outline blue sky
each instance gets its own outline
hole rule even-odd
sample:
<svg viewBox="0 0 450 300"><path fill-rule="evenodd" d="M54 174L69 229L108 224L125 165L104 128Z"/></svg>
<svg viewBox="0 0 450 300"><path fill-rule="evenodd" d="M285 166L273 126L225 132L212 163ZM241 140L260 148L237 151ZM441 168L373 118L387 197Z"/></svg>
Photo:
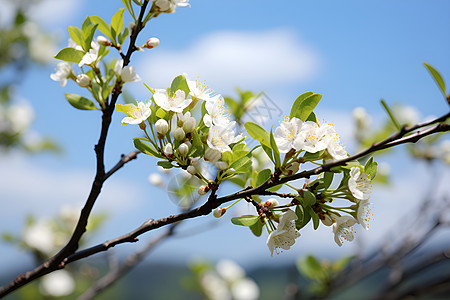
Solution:
<svg viewBox="0 0 450 300"><path fill-rule="evenodd" d="M142 44L153 35L161 40L160 46L144 53L136 53L132 62L145 82L159 89L170 84L170 79L183 72L206 81L219 93L232 96L234 87L258 91L262 90L288 114L293 100L300 94L310 90L324 95L318 109L319 117L335 123L344 140L351 145L351 110L359 105L365 107L376 119L383 115L379 101L382 97L389 103L402 102L415 106L423 117L444 114L448 107L421 62L427 62L436 67L446 79L450 78L450 62L448 58L450 21L448 17L449 1L329 1L191 1L192 8L179 8L175 14L162 15L151 22L137 44ZM0 174L11 174L1 182L0 198L9 200L0 213L0 230L19 233L26 213L51 217L64 205L80 206L86 198L94 172L94 146L99 134L99 112L74 111L64 99L64 92L80 92L74 83L62 88L48 77L57 61L45 67L33 67L20 86L19 95L32 103L37 116L33 127L36 131L53 136L65 149L63 156L41 155L28 157L16 152L0 158ZM248 230L231 225L226 219L218 221L205 217L186 226L196 229L216 225L214 229L207 230L197 235L170 241L156 251L155 257L182 261L198 256L214 259L225 256L243 263L274 263L291 260L321 248L335 256L354 252L357 243L338 248L328 227L317 232L305 231L292 250L270 259L264 238L254 238ZM146 182L148 174L154 171L155 160L142 156L115 175L104 187L104 194L97 203L96 212L109 212L110 218L99 234L90 240L95 244L132 230L149 218L163 217L177 212L177 207L169 201L163 190L156 190ZM392 203L390 198L415 199L424 192L419 183L428 180L425 165L413 165L407 158L397 157L389 161L400 160L405 166L393 163L394 186L388 189L377 188L372 197L378 215L369 232L358 232L361 239L375 243L391 225L385 221L396 217L387 207L397 207L404 211L405 202ZM99 15L108 20L122 5L121 1L84 1L66 0L49 10L36 12L35 17L59 38L61 49L68 39L67 25L80 26L86 15ZM112 166L120 156L133 150L131 139L139 133L136 127L119 125L122 116L116 114L107 146L106 164ZM11 246L0 245L2 255L0 267L8 266L11 258L27 258L26 254L15 251ZM130 83L126 89L139 99L150 97L141 83ZM126 254L140 245L128 245L114 251ZM153 235L146 235L142 240L148 239ZM448 169L443 174L448 177Z"/></svg>

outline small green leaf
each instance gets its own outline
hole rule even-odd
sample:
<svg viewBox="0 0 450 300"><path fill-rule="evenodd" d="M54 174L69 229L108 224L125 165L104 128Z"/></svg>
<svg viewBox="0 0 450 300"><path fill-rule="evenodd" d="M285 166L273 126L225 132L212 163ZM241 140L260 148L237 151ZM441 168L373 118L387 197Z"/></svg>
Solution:
<svg viewBox="0 0 450 300"><path fill-rule="evenodd" d="M322 95L318 94L314 94L311 92L306 92L297 97L291 109L290 118L296 117L297 118L303 121L306 121L317 105L322 97Z"/></svg>
<svg viewBox="0 0 450 300"><path fill-rule="evenodd" d="M301 197L302 201L306 208L306 206L310 206L316 203L317 200L314 194L308 190L307 189L303 189L302 191L303 193L303 197Z"/></svg>
<svg viewBox="0 0 450 300"><path fill-rule="evenodd" d="M250 226L249 227L254 235L258 237L261 236L263 227L263 224L260 219L256 223Z"/></svg>
<svg viewBox="0 0 450 300"><path fill-rule="evenodd" d="M446 88L445 83L442 77L438 71L433 67L430 65L426 63L423 63L425 67L426 67L440 89L445 98L446 98Z"/></svg>
<svg viewBox="0 0 450 300"><path fill-rule="evenodd" d="M236 170L236 171L249 164L251 165L251 159L248 154L247 156L244 156L237 160L233 162L230 166L230 168L232 168Z"/></svg>
<svg viewBox="0 0 450 300"><path fill-rule="evenodd" d="M172 162L166 161L159 161L158 160L157 165L160 166L165 169L170 169L174 167L171 163Z"/></svg>
<svg viewBox="0 0 450 300"><path fill-rule="evenodd" d="M129 31L128 27L125 27L124 31L118 36L118 41L120 45L122 45L127 37L128 37L129 33Z"/></svg>
<svg viewBox="0 0 450 300"><path fill-rule="evenodd" d="M202 143L199 133L195 129L192 133L192 144L191 151L194 151L189 155L192 157L200 156L203 155L203 141Z"/></svg>
<svg viewBox="0 0 450 300"><path fill-rule="evenodd" d="M343 270L354 257L355 256L350 256L348 257L344 257L338 260L332 264L332 270L335 272L339 272Z"/></svg>
<svg viewBox="0 0 450 300"><path fill-rule="evenodd" d="M14 239L12 235L7 233L3 233L2 235L2 239L5 241L10 242L12 242Z"/></svg>
<svg viewBox="0 0 450 300"><path fill-rule="evenodd" d="M313 221L313 227L315 231L318 228L320 219L319 218L319 217L315 212L311 206L307 206L305 209L311 217Z"/></svg>
<svg viewBox="0 0 450 300"><path fill-rule="evenodd" d="M304 160L307 161L313 161L321 159L325 150L321 150L314 153L306 152L303 157Z"/></svg>
<svg viewBox="0 0 450 300"><path fill-rule="evenodd" d="M274 186L268 189L268 191L273 192L274 192L282 188L283 184L279 184L279 185Z"/></svg>
<svg viewBox="0 0 450 300"><path fill-rule="evenodd" d="M83 57L85 53L83 51L79 50L69 47L65 48L64 48L54 57L57 59L70 62L79 63Z"/></svg>
<svg viewBox="0 0 450 300"><path fill-rule="evenodd" d="M164 109L160 108L156 111L156 116L161 119L164 119L166 117L167 113Z"/></svg>
<svg viewBox="0 0 450 300"><path fill-rule="evenodd" d="M333 180L334 174L333 172L325 172L324 175L323 180L324 178L324 188L325 190L329 188Z"/></svg>
<svg viewBox="0 0 450 300"><path fill-rule="evenodd" d="M280 168L281 164L280 153L277 145L273 135L272 129L271 128L270 135L270 141L271 147L273 151L273 157L275 162L275 166L277 169Z"/></svg>
<svg viewBox="0 0 450 300"><path fill-rule="evenodd" d="M175 93L177 90L181 90L184 91L186 98L190 91L190 90L187 84L187 81L185 76L184 75L180 75L176 77L175 77L172 82L171 84L170 91L171 93Z"/></svg>
<svg viewBox="0 0 450 300"><path fill-rule="evenodd" d="M297 266L302 275L313 280L319 280L325 278L325 274L323 269L319 261L313 256L309 255L308 257L303 260L299 261L298 260Z"/></svg>
<svg viewBox="0 0 450 300"><path fill-rule="evenodd" d="M260 217L258 216L248 215L244 215L240 217L235 217L231 219L231 222L236 225L247 226L251 226L253 225L260 220Z"/></svg>
<svg viewBox="0 0 450 300"><path fill-rule="evenodd" d="M68 102L74 107L81 110L93 110L98 109L92 101L86 98L79 95L70 93L66 93L65 96Z"/></svg>
<svg viewBox="0 0 450 300"><path fill-rule="evenodd" d="M315 123L319 123L317 122L317 118L314 112L311 112L311 113L306 120L307 121L311 121Z"/></svg>
<svg viewBox="0 0 450 300"><path fill-rule="evenodd" d="M133 139L134 144L135 148L139 150L143 153L145 154L154 156L160 158L165 158L160 154L149 144L144 142L147 139L139 137Z"/></svg>
<svg viewBox="0 0 450 300"><path fill-rule="evenodd" d="M375 177L377 172L377 168L378 166L377 162L373 161L373 157L371 157L366 163L364 168L364 172L368 174L372 181Z"/></svg>
<svg viewBox="0 0 450 300"><path fill-rule="evenodd" d="M270 137L269 132L259 125L256 124L252 122L248 122L244 125L248 134L254 139L258 141L263 145L269 148L271 148L270 141Z"/></svg>
<svg viewBox="0 0 450 300"><path fill-rule="evenodd" d="M131 16L132 16L135 21L136 19L133 8L131 4L131 0L122 0L123 3L129 12Z"/></svg>
<svg viewBox="0 0 450 300"><path fill-rule="evenodd" d="M401 126L390 109L386 103L382 98L380 101L382 105L388 114L395 127L398 129L396 130L401 130Z"/></svg>
<svg viewBox="0 0 450 300"><path fill-rule="evenodd" d="M263 170L262 170L258 173L256 182L256 186L259 186L265 182L270 178L271 178L271 170L269 169L265 169Z"/></svg>
<svg viewBox="0 0 450 300"><path fill-rule="evenodd" d="M79 28L75 26L69 26L68 28L69 34L73 41L79 45L81 46L83 43L83 34L80 28Z"/></svg>
<svg viewBox="0 0 450 300"><path fill-rule="evenodd" d="M122 31L124 24L124 12L125 8L121 9L113 15L111 22L111 31L114 38L113 40L115 41L115 37L122 32Z"/></svg>
<svg viewBox="0 0 450 300"><path fill-rule="evenodd" d="M304 209L302 205L297 205L296 210L296 214L298 217L298 219L296 221L296 228L299 230L308 224L311 218L310 214Z"/></svg>
<svg viewBox="0 0 450 300"><path fill-rule="evenodd" d="M98 16L91 16L90 18L93 23L94 24L99 26L97 28L110 39L113 41L115 40L113 36L112 35L110 26L100 17Z"/></svg>

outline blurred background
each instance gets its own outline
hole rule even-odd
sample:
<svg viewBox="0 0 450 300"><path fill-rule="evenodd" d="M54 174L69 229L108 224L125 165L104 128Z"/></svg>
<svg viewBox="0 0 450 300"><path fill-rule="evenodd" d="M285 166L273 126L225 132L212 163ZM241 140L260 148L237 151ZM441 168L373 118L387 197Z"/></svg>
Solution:
<svg viewBox="0 0 450 300"><path fill-rule="evenodd" d="M450 78L448 1L319 1L192 1L190 7L178 8L175 14L163 14L149 23L137 43L142 45L151 37L158 37L161 42L157 48L133 55L132 62L143 81L128 84L125 91L132 98L143 100L151 96L141 82L155 88L166 88L177 74L186 73L192 78L199 78L220 94L239 99L236 87L256 93L264 91L262 103L249 116L265 127L278 126L279 119L288 114L292 103L299 94L310 91L324 95L316 111L318 118L334 124L349 153L353 154L386 128L387 117L379 102L381 98L397 110L397 117L411 123L425 121L448 112L448 105L422 62L426 62L438 69L445 79ZM75 0L12 1L0 0L0 73L1 91L0 200L0 232L5 236L0 245L0 286L34 265L37 252L30 254L30 247L39 235L52 234L43 224L59 224L62 243L76 215L87 197L95 170L94 146L99 136L100 112L74 110L64 98L64 93L79 93L79 88L73 81L63 88L49 77L58 62L51 57L68 44L68 25L80 26L87 15L97 15L107 20L123 5L121 1ZM330 227L320 226L316 232L308 225L292 249L271 258L265 242L266 236L256 237L246 228L233 225L229 218L252 211L243 204L230 211L220 219L207 216L181 224L176 234L157 246L132 275L140 278L149 272L164 272L153 278L155 287L166 272L170 286L182 287L191 283L173 274L185 274L193 282L201 282L197 275L224 259L237 263L250 273L261 289L266 288L261 298L277 295L276 290L288 295L292 272L298 275L295 263L309 255L332 261L355 255L362 257L391 244L404 233L425 199L438 201L449 196L449 140L446 136L413 149L402 147L375 157L380 167L381 180L374 184L371 200L375 205L369 231L357 230L355 242L336 246ZM163 174L155 166L156 160L141 156L116 173L105 185L94 209L96 230L86 235L83 246L88 247L131 231L150 218L156 219L180 212L179 204L168 197L167 185L176 174ZM106 163L110 168L124 155L133 150L132 138L139 134L136 126L120 126L121 115L116 114L112 124L106 150ZM90 259L103 274L112 261L121 261L128 255L140 249L159 234L161 230L141 236L140 243L120 246ZM444 228L425 241L431 247L448 247L448 230ZM219 191L223 195L235 191L236 187L230 184ZM30 234L29 227L33 224L43 225ZM276 272L282 272L282 279L275 282ZM31 237L27 244L19 241ZM53 244L44 249L52 252ZM17 112L12 121L7 118ZM90 286L86 282L80 291ZM272 295L267 289L274 286Z"/></svg>

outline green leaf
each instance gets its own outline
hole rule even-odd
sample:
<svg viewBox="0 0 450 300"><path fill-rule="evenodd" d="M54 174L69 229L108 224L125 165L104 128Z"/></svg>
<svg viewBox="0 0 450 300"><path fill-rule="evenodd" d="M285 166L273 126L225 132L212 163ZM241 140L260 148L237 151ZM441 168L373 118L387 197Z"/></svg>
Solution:
<svg viewBox="0 0 450 300"><path fill-rule="evenodd" d="M129 31L128 27L125 27L124 31L118 36L118 41L120 45L122 45L127 37L128 37L129 33Z"/></svg>
<svg viewBox="0 0 450 300"><path fill-rule="evenodd" d="M251 166L251 159L248 154L247 156L244 156L233 162L230 166L230 168L232 168L236 170L237 171L245 166L247 166L249 163Z"/></svg>
<svg viewBox="0 0 450 300"><path fill-rule="evenodd" d="M304 160L307 161L313 161L321 159L325 150L321 150L314 153L306 152L303 157Z"/></svg>
<svg viewBox="0 0 450 300"><path fill-rule="evenodd" d="M261 236L263 227L263 224L259 219L256 223L250 226L249 227L254 235L258 237Z"/></svg>
<svg viewBox="0 0 450 300"><path fill-rule="evenodd" d="M273 157L275 162L275 166L277 169L280 168L281 164L280 153L277 145L273 135L272 129L271 128L270 135L270 141L271 147L273 151Z"/></svg>
<svg viewBox="0 0 450 300"><path fill-rule="evenodd" d="M99 26L97 28L110 39L113 41L116 39L112 35L110 26L100 17L98 16L91 16L90 18L93 23L94 24Z"/></svg>
<svg viewBox="0 0 450 300"><path fill-rule="evenodd" d="M142 4L141 0L133 0L134 3L139 6L142 6Z"/></svg>
<svg viewBox="0 0 450 300"><path fill-rule="evenodd" d="M265 182L269 179L271 178L271 170L269 169L265 169L263 170L262 170L258 173L256 182L256 186L259 186Z"/></svg>
<svg viewBox="0 0 450 300"><path fill-rule="evenodd" d="M438 71L433 67L430 65L426 63L423 63L424 65L432 76L438 86L446 99L446 88L445 83L442 77Z"/></svg>
<svg viewBox="0 0 450 300"><path fill-rule="evenodd" d="M377 172L377 168L378 166L377 162L373 161L373 157L371 157L366 163L364 168L364 172L368 174L372 181L375 177Z"/></svg>
<svg viewBox="0 0 450 300"><path fill-rule="evenodd" d="M279 185L274 186L268 189L268 191L273 192L277 191L282 188L283 184L279 184Z"/></svg>
<svg viewBox="0 0 450 300"><path fill-rule="evenodd" d="M302 205L297 205L296 210L295 212L298 217L298 218L296 221L296 228L299 230L308 224L311 218L310 214L304 209Z"/></svg>
<svg viewBox="0 0 450 300"><path fill-rule="evenodd" d="M319 218L319 217L315 212L311 206L309 206L305 208L305 209L311 217L313 221L313 227L315 231L318 228L320 219Z"/></svg>
<svg viewBox="0 0 450 300"><path fill-rule="evenodd" d="M254 139L258 141L264 146L271 148L270 141L270 137L269 132L259 125L256 124L252 122L248 122L244 125L248 134Z"/></svg>
<svg viewBox="0 0 450 300"><path fill-rule="evenodd" d="M298 269L301 273L303 275L313 280L319 280L324 278L325 274L323 269L319 261L313 256L309 255L308 257L303 260L299 261L298 261L297 265Z"/></svg>
<svg viewBox="0 0 450 300"><path fill-rule="evenodd" d="M317 200L314 194L308 190L307 189L303 189L302 191L303 195L301 198L301 200L305 206L310 206L316 203Z"/></svg>
<svg viewBox="0 0 450 300"><path fill-rule="evenodd" d="M148 139L138 137L133 139L134 144L135 148L139 150L143 153L145 154L154 156L160 158L164 158L164 156L160 155L150 144L143 142Z"/></svg>
<svg viewBox="0 0 450 300"><path fill-rule="evenodd" d="M343 270L354 257L355 256L350 256L348 257L344 257L338 260L332 264L332 270L335 272L339 272Z"/></svg>
<svg viewBox="0 0 450 300"><path fill-rule="evenodd" d="M11 234L5 233L3 233L2 236L2 238L4 241L11 242L15 239L14 238Z"/></svg>
<svg viewBox="0 0 450 300"><path fill-rule="evenodd" d="M111 32L114 37L114 42L116 36L121 33L124 25L124 12L125 8L121 9L113 15L111 22Z"/></svg>
<svg viewBox="0 0 450 300"><path fill-rule="evenodd" d="M74 107L81 110L93 110L98 109L92 101L86 98L79 95L70 93L66 93L65 96L68 102Z"/></svg>
<svg viewBox="0 0 450 300"><path fill-rule="evenodd" d="M395 127L398 129L396 130L401 130L401 126L390 109L386 103L382 98L380 102L388 114Z"/></svg>
<svg viewBox="0 0 450 300"><path fill-rule="evenodd" d="M161 119L164 119L165 118L167 114L165 110L161 108L159 108L156 112L156 116Z"/></svg>
<svg viewBox="0 0 450 300"><path fill-rule="evenodd" d="M54 57L57 59L70 62L79 63L83 57L85 53L83 51L79 50L69 47L65 48L64 48Z"/></svg>
<svg viewBox="0 0 450 300"><path fill-rule="evenodd" d="M329 188L333 180L334 174L333 172L325 172L324 175L323 180L324 178L324 188L325 190Z"/></svg>
<svg viewBox="0 0 450 300"><path fill-rule="evenodd" d="M190 90L187 84L187 81L185 76L183 75L179 75L173 79L170 89L170 91L172 94L176 92L177 90L181 90L185 92L185 96L187 97L187 96L190 92Z"/></svg>
<svg viewBox="0 0 450 300"><path fill-rule="evenodd" d="M82 33L81 29L75 26L69 26L68 28L69 34L73 41L79 45L83 45L83 33Z"/></svg>
<svg viewBox="0 0 450 300"><path fill-rule="evenodd" d="M314 112L311 112L311 113L306 120L307 121L311 121L315 123L319 123L317 122L317 118Z"/></svg>
<svg viewBox="0 0 450 300"><path fill-rule="evenodd" d="M258 216L248 215L244 215L240 217L235 217L231 219L231 222L236 225L247 226L251 226L253 225L260 220L260 217Z"/></svg>
<svg viewBox="0 0 450 300"><path fill-rule="evenodd" d="M165 169L170 169L174 167L171 163L172 162L166 161L159 161L158 160L157 165L160 166Z"/></svg>
<svg viewBox="0 0 450 300"><path fill-rule="evenodd" d="M291 109L290 118L296 117L297 118L303 121L306 121L317 105L322 97L322 95L318 94L314 94L311 92L306 92L297 97Z"/></svg>
<svg viewBox="0 0 450 300"><path fill-rule="evenodd" d="M135 21L136 19L133 8L131 4L131 0L122 0L123 3L129 12L131 16L132 16Z"/></svg>

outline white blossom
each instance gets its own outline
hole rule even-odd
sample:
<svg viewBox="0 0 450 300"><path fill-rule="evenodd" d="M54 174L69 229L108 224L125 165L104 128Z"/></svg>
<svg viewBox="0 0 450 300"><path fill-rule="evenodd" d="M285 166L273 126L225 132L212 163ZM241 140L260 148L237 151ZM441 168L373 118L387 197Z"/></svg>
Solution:
<svg viewBox="0 0 450 300"><path fill-rule="evenodd" d="M166 144L163 151L166 156L169 156L173 155L173 148L171 143L167 143L169 144Z"/></svg>
<svg viewBox="0 0 450 300"><path fill-rule="evenodd" d="M7 110L6 115L9 121L10 125L10 130L16 133L22 132L28 129L34 118L34 111L32 107L25 100L20 103L15 105L11 105Z"/></svg>
<svg viewBox="0 0 450 300"><path fill-rule="evenodd" d="M293 143L293 147L297 150L304 150L310 153L315 153L322 150L327 149L329 141L329 136L327 133L328 128L319 126L316 122L308 121L303 123L301 131Z"/></svg>
<svg viewBox="0 0 450 300"><path fill-rule="evenodd" d="M99 44L105 46L111 46L112 44L110 40L104 36L98 36L97 39L96 39Z"/></svg>
<svg viewBox="0 0 450 300"><path fill-rule="evenodd" d="M169 96L167 90L163 89L157 89L154 94L153 97L157 105L167 111L172 111L180 113L192 102L192 99L189 95L186 99L185 92L181 90L177 90L174 94Z"/></svg>
<svg viewBox="0 0 450 300"><path fill-rule="evenodd" d="M233 297L233 299L238 300L255 300L259 299L260 293L260 291L258 285L252 280L248 278L244 278L240 280L231 285L231 293Z"/></svg>
<svg viewBox="0 0 450 300"><path fill-rule="evenodd" d="M114 70L117 75L120 76L123 82L128 82L139 81L141 80L140 76L136 74L134 67L135 66L130 66L130 65L123 67L123 60L118 60L115 65Z"/></svg>
<svg viewBox="0 0 450 300"><path fill-rule="evenodd" d="M163 187L164 186L164 182L162 176L160 174L156 173L151 173L148 178L150 184L151 184L155 186Z"/></svg>
<svg viewBox="0 0 450 300"><path fill-rule="evenodd" d="M159 9L162 12L175 13L177 7L183 7L190 6L189 1L190 0L156 0L155 3L155 4Z"/></svg>
<svg viewBox="0 0 450 300"><path fill-rule="evenodd" d="M216 266L216 269L218 273L223 279L229 283L229 284L240 280L244 278L245 276L245 271L238 265L234 262L230 260L226 259L223 259L218 262Z"/></svg>
<svg viewBox="0 0 450 300"><path fill-rule="evenodd" d="M207 127L211 127L212 125L216 125L225 126L230 122L228 118L229 113L225 107L223 98L219 94L205 104L205 108L207 112L203 118L204 123Z"/></svg>
<svg viewBox="0 0 450 300"><path fill-rule="evenodd" d="M336 217L336 223L333 224L334 239L338 246L342 246L343 240L352 241L354 238L353 230L352 226L358 221L353 218L354 217L346 216Z"/></svg>
<svg viewBox="0 0 450 300"><path fill-rule="evenodd" d="M207 143L210 148L218 150L221 152L231 151L229 145L238 142L242 137L241 135L235 136L234 129L236 122L234 121L225 126L216 126L214 125L210 128L207 140Z"/></svg>
<svg viewBox="0 0 450 300"><path fill-rule="evenodd" d="M60 297L69 295L73 292L75 288L75 284L74 280L68 271L64 270L57 270L43 277L39 287L42 293L49 296L56 297Z"/></svg>
<svg viewBox="0 0 450 300"><path fill-rule="evenodd" d="M371 182L369 177L367 173L361 172L361 169L358 167L353 167L350 171L350 177L348 181L348 184L350 191L355 198L359 200L365 200L369 199L371 190Z"/></svg>
<svg viewBox="0 0 450 300"><path fill-rule="evenodd" d="M303 122L299 118L293 117L290 121L287 116L281 123L279 127L277 127L274 133L274 137L280 153L286 153L293 148L297 150L302 150L294 146L294 142L302 129Z"/></svg>
<svg viewBox="0 0 450 300"><path fill-rule="evenodd" d="M127 104L124 106L128 106L128 110L125 113L129 116L122 119L122 124L140 124L144 122L151 114L151 110L150 105L149 103L139 102L137 106L133 104Z"/></svg>
<svg viewBox="0 0 450 300"><path fill-rule="evenodd" d="M361 224L364 229L368 230L369 228L369 221L373 220L373 215L371 211L372 207L373 209L373 204L368 202L368 200L363 200L358 203L357 214L357 220L359 224Z"/></svg>
<svg viewBox="0 0 450 300"><path fill-rule="evenodd" d="M201 80L191 80L187 79L187 83L190 90L190 95L194 98L199 99L205 101L213 101L217 95L214 95L214 93L205 83L200 81ZM186 78L187 78L187 74L184 74Z"/></svg>
<svg viewBox="0 0 450 300"><path fill-rule="evenodd" d="M295 239L299 237L300 235L299 231L296 228L295 221L297 220L297 216L292 210L288 210L280 216L279 223L277 229L271 232L266 242L267 246L268 246L272 256L273 256L274 249L277 254L281 253L280 249L289 250L291 246L295 243Z"/></svg>
<svg viewBox="0 0 450 300"><path fill-rule="evenodd" d="M216 149L208 148L207 148L204 155L204 159L213 163L217 162L222 156L222 152Z"/></svg>
<svg viewBox="0 0 450 300"><path fill-rule="evenodd" d="M339 135L336 132L334 126L325 123L321 125L322 129L327 131L328 139L327 151L332 158L332 160L340 160L348 157L348 155L344 148L341 144Z"/></svg>
<svg viewBox="0 0 450 300"><path fill-rule="evenodd" d="M68 78L73 74L72 63L66 62L61 62L57 64L57 67L56 72L51 74L50 78L55 81L60 81L60 85L63 87L67 84Z"/></svg>
<svg viewBox="0 0 450 300"><path fill-rule="evenodd" d="M186 138L183 128L179 127L177 128L176 128L173 134L174 138L179 141L180 141Z"/></svg>
<svg viewBox="0 0 450 300"><path fill-rule="evenodd" d="M39 221L26 228L24 234L23 239L26 245L43 253L48 254L54 254L52 253L55 249L55 235L50 223L51 222L45 221Z"/></svg>
<svg viewBox="0 0 450 300"><path fill-rule="evenodd" d="M87 51L84 56L82 58L78 65L81 67L86 64L86 65L90 65L97 61L98 57L98 53L100 46L97 42L92 41L91 46L91 50L90 48L88 53Z"/></svg>

